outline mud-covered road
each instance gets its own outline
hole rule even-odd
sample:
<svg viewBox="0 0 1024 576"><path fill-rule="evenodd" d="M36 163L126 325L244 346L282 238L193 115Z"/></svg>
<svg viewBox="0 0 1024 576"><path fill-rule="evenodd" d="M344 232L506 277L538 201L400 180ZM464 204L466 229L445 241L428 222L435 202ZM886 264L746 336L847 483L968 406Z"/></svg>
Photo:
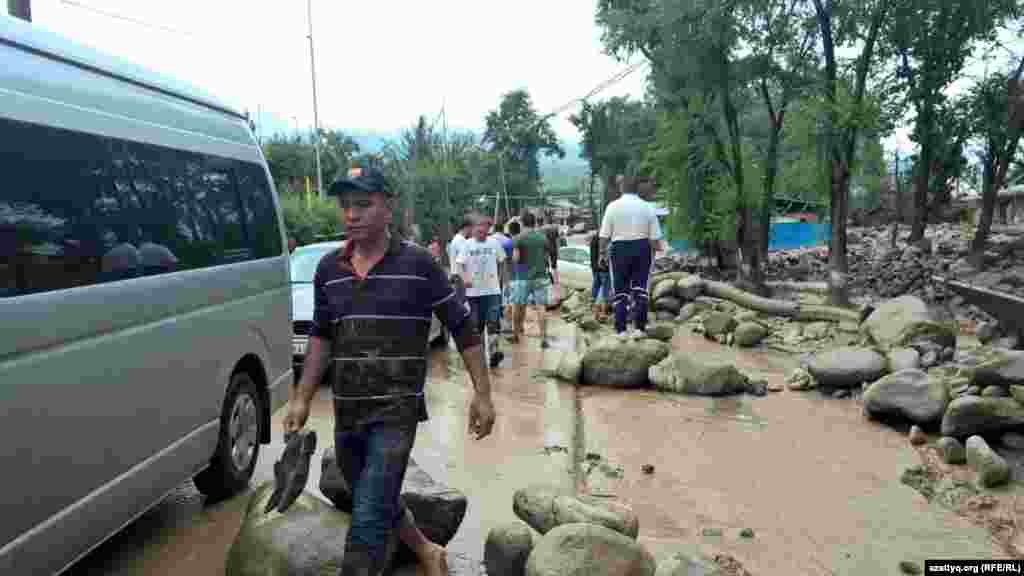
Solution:
<svg viewBox="0 0 1024 576"><path fill-rule="evenodd" d="M506 363L494 372L494 394L498 417L493 435L479 442L467 438L465 414L471 387L454 350L434 350L428 394L431 419L420 427L413 456L428 473L468 494L471 506L455 540L449 545L453 574L479 574L485 533L492 524L516 519L511 509L514 490L538 481L621 499L633 505L640 517L640 539L659 557L681 549L730 554L755 575L898 574L898 562L908 559L922 565L925 558L1006 558L1004 551L983 527L928 501L900 481L902 471L922 461L902 432L866 422L856 400L832 400L815 393L778 392L762 398L746 396L718 399L668 396L652 392L570 387L535 375L544 360L536 338L527 338L524 344L506 347ZM216 576L223 573L224 558L238 528L245 495L207 508L191 485L187 485L75 566L70 575ZM781 383L791 359L722 347L697 337L679 334L673 344L698 354L725 357L748 373ZM318 453L330 443L332 424L329 396L320 394L309 422L322 440ZM275 443L262 449L254 485L270 479L270 467L280 452L280 413L273 418ZM556 320L556 347L574 347L574 330ZM315 490L319 474L319 461L314 462L310 486ZM738 535L743 528L753 529L753 539ZM655 466L652 475L641 471L646 463Z"/></svg>

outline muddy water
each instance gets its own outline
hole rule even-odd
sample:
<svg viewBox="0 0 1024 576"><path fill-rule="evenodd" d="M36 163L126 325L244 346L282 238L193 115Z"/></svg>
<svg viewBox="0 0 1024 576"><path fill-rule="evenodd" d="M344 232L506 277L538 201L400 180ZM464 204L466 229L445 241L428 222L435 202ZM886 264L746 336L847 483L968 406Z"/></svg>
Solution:
<svg viewBox="0 0 1024 576"><path fill-rule="evenodd" d="M494 401L498 412L493 435L479 441L468 438L466 413L473 388L455 350L433 350L427 393L430 420L421 425L412 455L427 472L466 493L470 503L465 519L449 549L452 572L461 575L479 574L486 531L497 522L516 520L511 508L513 491L534 481L558 485L570 491L574 485L571 449L575 409L574 389L532 375L543 360L538 338L530 336L529 327L527 340L516 347L505 345L506 358L501 368L492 371ZM78 563L67 573L73 576L113 575L136 576L218 576L224 573L224 559L239 527L246 498L245 494L228 502L207 506L190 482L180 488L165 501ZM308 426L316 430L320 442L308 485L316 494L323 448L333 443L331 402L326 390L322 390L314 402ZM274 416L274 443L262 449L253 485L272 479L272 465L282 451L279 426L283 413ZM570 329L550 327L560 346L572 346Z"/></svg>
<svg viewBox="0 0 1024 576"><path fill-rule="evenodd" d="M658 555L696 547L709 554L726 553L738 558L752 574L895 574L902 559L922 563L925 558L988 558L1005 556L986 531L963 518L926 502L918 493L900 483L901 472L921 461L901 432L864 422L858 401L828 399L817 393L779 392L760 399L748 396L714 399L583 388L580 399L586 450L598 453L624 472L621 479L594 471L587 476L590 490L632 503L641 520L641 539ZM708 358L727 360L742 370L780 383L791 360L752 352L738 352L687 334L678 334L674 346ZM753 540L738 536L743 527L755 530ZM645 463L656 466L653 475L641 472Z"/></svg>

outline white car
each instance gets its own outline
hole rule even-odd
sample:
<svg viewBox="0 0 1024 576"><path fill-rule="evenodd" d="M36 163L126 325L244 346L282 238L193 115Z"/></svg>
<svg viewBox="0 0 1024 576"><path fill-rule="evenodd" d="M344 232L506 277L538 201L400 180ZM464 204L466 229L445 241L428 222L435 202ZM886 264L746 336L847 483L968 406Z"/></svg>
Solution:
<svg viewBox="0 0 1024 576"><path fill-rule="evenodd" d="M300 377L313 318L314 304L313 279L318 265L323 256L341 246L340 240L306 245L295 249L290 260L293 326L293 368L296 380ZM428 340L433 344L446 343L444 327L437 318L433 316Z"/></svg>
<svg viewBox="0 0 1024 576"><path fill-rule="evenodd" d="M558 255L558 266L559 278L561 285L570 288L584 290L591 290L593 279L591 267L589 245L569 245L560 248Z"/></svg>

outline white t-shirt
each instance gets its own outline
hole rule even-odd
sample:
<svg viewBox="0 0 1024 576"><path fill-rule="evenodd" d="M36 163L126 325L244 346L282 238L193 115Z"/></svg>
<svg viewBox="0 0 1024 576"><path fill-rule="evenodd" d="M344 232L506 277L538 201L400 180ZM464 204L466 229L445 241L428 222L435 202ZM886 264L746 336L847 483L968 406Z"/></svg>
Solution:
<svg viewBox="0 0 1024 576"><path fill-rule="evenodd" d="M466 289L466 297L474 297L501 294L498 269L498 265L505 260L504 249L496 239L488 238L484 241L480 241L475 238L464 240L456 260L463 270L463 279L473 285Z"/></svg>
<svg viewBox="0 0 1024 576"><path fill-rule="evenodd" d="M599 235L603 238L609 238L612 242L643 239L658 240L662 239L662 232L653 206L635 194L627 193L607 205Z"/></svg>
<svg viewBox="0 0 1024 576"><path fill-rule="evenodd" d="M454 235L448 246L449 263L455 263L463 246L467 242L467 238L464 237L460 231Z"/></svg>

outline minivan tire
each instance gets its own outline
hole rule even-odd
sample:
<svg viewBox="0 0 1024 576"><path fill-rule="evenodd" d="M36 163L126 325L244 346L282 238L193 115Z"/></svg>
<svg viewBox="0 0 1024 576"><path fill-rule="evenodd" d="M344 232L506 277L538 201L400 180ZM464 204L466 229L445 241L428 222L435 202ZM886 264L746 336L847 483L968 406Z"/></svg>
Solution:
<svg viewBox="0 0 1024 576"><path fill-rule="evenodd" d="M259 453L261 435L260 424L263 419L263 407L256 383L247 372L236 372L233 376L222 408L218 444L209 466L194 477L195 486L203 494L210 498L217 500L232 496L245 489L253 476Z"/></svg>

